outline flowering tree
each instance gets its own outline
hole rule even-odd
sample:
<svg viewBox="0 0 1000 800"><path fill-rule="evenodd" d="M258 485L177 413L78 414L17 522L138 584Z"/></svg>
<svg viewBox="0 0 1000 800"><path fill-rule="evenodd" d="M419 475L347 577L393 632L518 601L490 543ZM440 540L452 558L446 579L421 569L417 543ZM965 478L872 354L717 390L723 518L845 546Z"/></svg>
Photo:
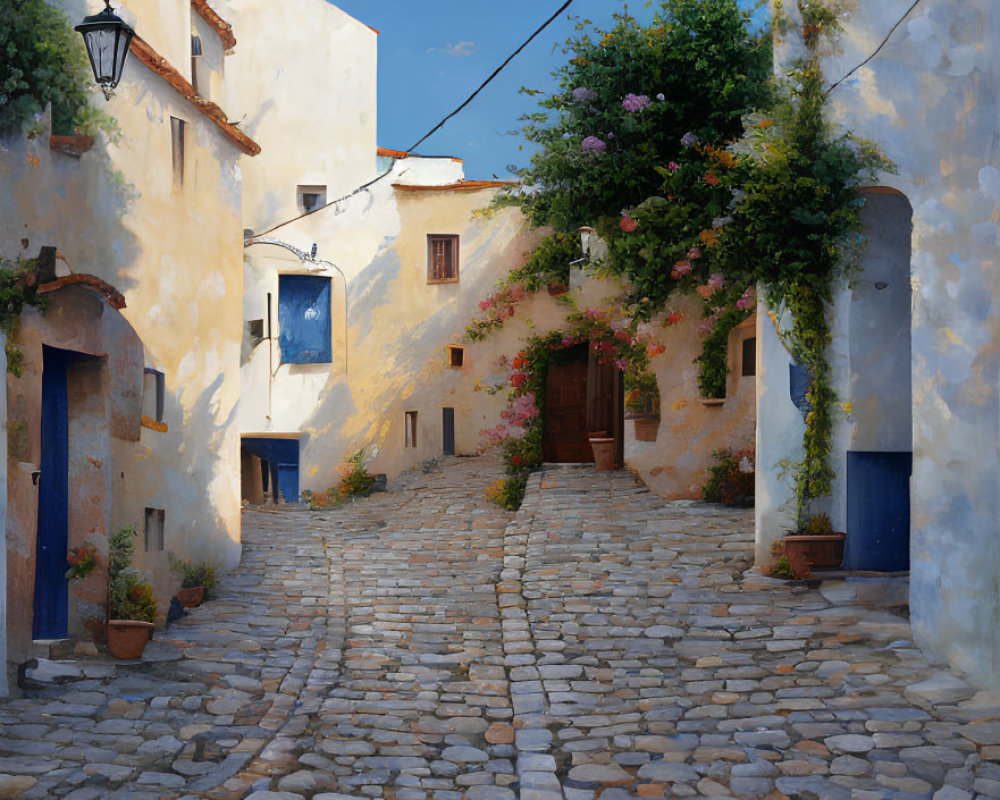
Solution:
<svg viewBox="0 0 1000 800"><path fill-rule="evenodd" d="M522 132L527 140L540 146L528 167L517 171L522 183L536 190L516 198L535 223L549 225L569 232L582 225L596 226L604 218L618 218L621 209L635 205L658 190L661 179L654 169L678 158L685 134L712 145L737 136L742 131L741 117L767 94L767 79L771 70L770 38L749 33L749 16L732 0L660 0L653 22L646 28L626 13L616 16L616 23L608 32L579 26L580 34L568 42L569 62L556 73L561 90L539 101L542 111L526 117Z"/></svg>

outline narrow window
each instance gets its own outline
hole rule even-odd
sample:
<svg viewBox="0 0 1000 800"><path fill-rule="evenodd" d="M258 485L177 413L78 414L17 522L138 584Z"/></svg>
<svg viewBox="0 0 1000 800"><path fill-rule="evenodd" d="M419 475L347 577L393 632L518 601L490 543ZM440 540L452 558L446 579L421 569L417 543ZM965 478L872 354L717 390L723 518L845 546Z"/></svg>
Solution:
<svg viewBox="0 0 1000 800"><path fill-rule="evenodd" d="M143 386L143 416L148 418L158 423L163 421L164 411L165 381L164 373L148 366L144 369Z"/></svg>
<svg viewBox="0 0 1000 800"><path fill-rule="evenodd" d="M464 346L449 345L448 348L449 366L452 368L462 368L464 364Z"/></svg>
<svg viewBox="0 0 1000 800"><path fill-rule="evenodd" d="M145 552L158 552L164 550L164 530L165 510L146 507L145 512L144 538Z"/></svg>
<svg viewBox="0 0 1000 800"><path fill-rule="evenodd" d="M254 348L264 340L264 319L256 319L247 321L247 326L251 348Z"/></svg>
<svg viewBox="0 0 1000 800"><path fill-rule="evenodd" d="M330 298L331 294L331 281L329 277L308 275L279 275L279 344L282 363L330 363L332 359Z"/></svg>
<svg viewBox="0 0 1000 800"><path fill-rule="evenodd" d="M431 234L427 236L428 246L428 283L458 282L459 278L459 235L445 235Z"/></svg>
<svg viewBox="0 0 1000 800"><path fill-rule="evenodd" d="M417 445L417 411L407 411L405 414L405 447L414 449Z"/></svg>
<svg viewBox="0 0 1000 800"><path fill-rule="evenodd" d="M297 188L297 197L299 208L303 213L309 213L326 205L326 185L299 185Z"/></svg>
<svg viewBox="0 0 1000 800"><path fill-rule="evenodd" d="M199 60L203 55L203 44L200 36L196 33L192 33L191 38L191 78L192 88L200 95L198 76L198 64Z"/></svg>
<svg viewBox="0 0 1000 800"><path fill-rule="evenodd" d="M750 337L743 340L742 345L742 353L741 376L754 376L756 373L756 337Z"/></svg>
<svg viewBox="0 0 1000 800"><path fill-rule="evenodd" d="M186 122L174 117L170 117L171 127L172 160L174 183L177 188L183 186L184 174L184 159Z"/></svg>

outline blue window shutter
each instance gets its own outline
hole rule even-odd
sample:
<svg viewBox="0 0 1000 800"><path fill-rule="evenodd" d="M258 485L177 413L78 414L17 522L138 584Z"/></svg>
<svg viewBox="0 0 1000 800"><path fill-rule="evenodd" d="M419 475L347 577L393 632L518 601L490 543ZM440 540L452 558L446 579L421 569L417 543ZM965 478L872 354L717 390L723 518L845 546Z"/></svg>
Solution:
<svg viewBox="0 0 1000 800"><path fill-rule="evenodd" d="M330 363L332 359L331 336L331 281L329 277L306 275L279 275L279 343L282 363Z"/></svg>

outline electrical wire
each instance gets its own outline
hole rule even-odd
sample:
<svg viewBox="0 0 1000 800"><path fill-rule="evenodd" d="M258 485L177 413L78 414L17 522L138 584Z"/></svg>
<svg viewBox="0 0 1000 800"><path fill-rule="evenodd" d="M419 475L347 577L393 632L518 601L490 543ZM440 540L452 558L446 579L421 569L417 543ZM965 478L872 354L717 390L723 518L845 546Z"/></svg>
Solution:
<svg viewBox="0 0 1000 800"><path fill-rule="evenodd" d="M547 20L519 47L460 105L413 145L409 148L408 152L412 151L471 103L471 102L520 52L550 24L571 5L574 0L566 0L560 8Z"/></svg>
<svg viewBox="0 0 1000 800"><path fill-rule="evenodd" d="M887 43L897 29L922 0L915 0L908 9L892 27L875 50L865 59L824 91L824 98L856 72L874 59Z"/></svg>
<svg viewBox="0 0 1000 800"><path fill-rule="evenodd" d="M430 131L404 152L410 154L421 144L440 129L451 119L467 107L476 96L503 71L510 62L519 54L572 4L575 0L567 0L512 53L470 94L466 100L434 126ZM324 208L338 204L362 192L383 179L391 173L393 168L389 169L347 194L320 207L278 224L258 234L251 236L251 240L270 233Z"/></svg>

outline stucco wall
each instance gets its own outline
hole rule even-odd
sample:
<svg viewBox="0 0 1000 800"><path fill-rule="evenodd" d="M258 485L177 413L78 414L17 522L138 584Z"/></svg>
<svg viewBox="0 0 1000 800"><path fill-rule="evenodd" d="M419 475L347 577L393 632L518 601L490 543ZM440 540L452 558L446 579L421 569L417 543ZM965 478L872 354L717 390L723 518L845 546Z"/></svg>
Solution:
<svg viewBox="0 0 1000 800"><path fill-rule="evenodd" d="M509 208L486 218L473 217L473 212L488 205L494 189L445 189L455 178L455 162L434 159L431 171L421 170L416 159L404 159L394 165L395 174L335 208L324 209L280 229L280 239L306 252L316 242L318 262L302 262L289 252L272 245L253 245L247 249L245 318L267 320L267 293L271 293L273 341L263 341L245 356L243 400L239 414L242 434L300 433L300 489L323 490L338 481L345 459L363 446L372 457L369 469L394 475L442 452L442 407L455 409L456 452L470 455L479 445L478 431L497 422L505 397L475 390L477 380L484 384L499 368L495 361L500 350L468 344L462 369L449 367L447 345L456 343L495 281L521 262L539 234L529 232L519 213ZM278 275L305 272L332 276L332 362L327 364L282 364L278 339ZM458 283L427 284L427 233L460 235L460 263ZM420 173L445 181L429 191L392 188L398 175ZM417 447L405 447L404 420L406 411L418 412ZM343 280L331 263L345 274L347 285L346 325Z"/></svg>
<svg viewBox="0 0 1000 800"><path fill-rule="evenodd" d="M165 551L146 554L139 545L136 566L153 569L162 613L180 578L168 573L167 552L232 568L239 558L239 438L234 416L239 397L239 353L242 329L242 229L238 148L162 79L130 55L122 82L109 103L98 92L94 101L115 118L124 136L114 145L99 137L94 148L77 159L49 150L47 134L30 141L17 137L5 142L0 157L0 181L10 191L0 192L0 253L10 258L19 252L21 238L29 239L28 255L35 255L42 244L59 247L58 274L83 273L97 276L124 293L127 305L121 314L143 342L142 365L165 373L165 432L143 429L138 450L120 449L113 436L108 453L88 454L106 466L102 479L110 489L109 528L135 524L142 531L145 507L165 509ZM190 70L190 3L175 1L131 4L121 12L184 75ZM172 165L171 116L186 122L183 183L177 184ZM66 2L71 19L83 14L82 4ZM23 534L34 536L26 516ZM112 473L106 461L123 465Z"/></svg>
<svg viewBox="0 0 1000 800"><path fill-rule="evenodd" d="M325 185L328 201L346 194L375 176L376 122L377 33L325 0L285 0L279 6L265 0L219 0L213 6L233 27L238 43L226 60L221 104L233 120L240 120L240 128L263 147L263 159L244 165L244 225L258 232L302 214L295 195L298 185Z"/></svg>
<svg viewBox="0 0 1000 800"><path fill-rule="evenodd" d="M911 622L919 644L983 684L1000 685L1000 562L997 550L998 488L998 316L994 308L1000 287L996 279L997 222L1000 217L1000 177L996 131L1000 8L990 0L946 0L918 5L875 58L829 96L833 115L863 137L876 141L899 170L884 181L906 196L913 210L911 279L912 297L912 377L914 469L911 484ZM826 76L834 81L868 56L911 4L905 0L862 0L852 5L841 52L824 59Z"/></svg>

